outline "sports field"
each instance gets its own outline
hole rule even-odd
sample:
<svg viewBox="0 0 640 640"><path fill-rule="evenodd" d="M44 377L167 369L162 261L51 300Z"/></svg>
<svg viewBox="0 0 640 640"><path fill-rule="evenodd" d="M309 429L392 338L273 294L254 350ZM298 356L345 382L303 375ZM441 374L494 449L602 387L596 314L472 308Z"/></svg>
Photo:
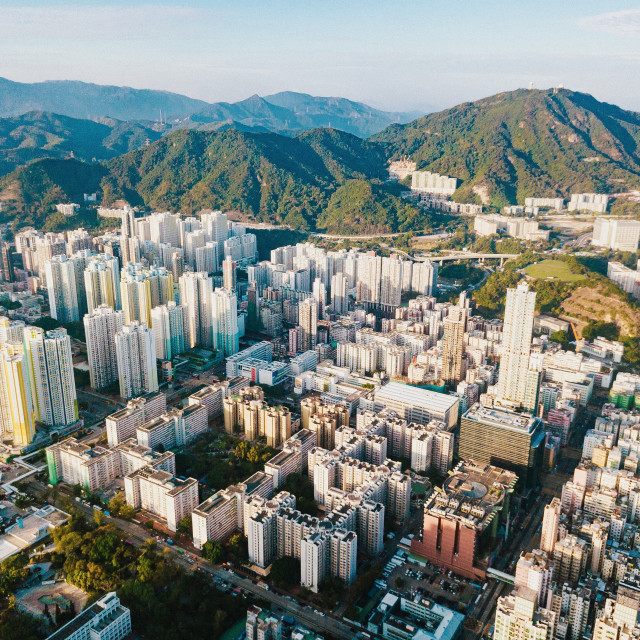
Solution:
<svg viewBox="0 0 640 640"><path fill-rule="evenodd" d="M538 263L533 264L525 268L525 272L530 276L537 279L555 278L562 281L569 282L577 281L583 279L583 275L572 273L568 265L562 261L550 259L546 259Z"/></svg>

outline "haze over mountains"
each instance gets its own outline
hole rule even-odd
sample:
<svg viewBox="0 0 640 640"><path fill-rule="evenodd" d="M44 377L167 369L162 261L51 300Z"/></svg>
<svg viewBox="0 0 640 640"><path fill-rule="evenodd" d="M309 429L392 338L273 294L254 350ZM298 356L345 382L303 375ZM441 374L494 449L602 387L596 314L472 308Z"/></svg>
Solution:
<svg viewBox="0 0 640 640"><path fill-rule="evenodd" d="M422 114L387 112L375 109L367 105L342 98L328 97L316 97L301 93L284 92L264 97L255 95L235 103L209 103L170 92L98 85L76 81L54 81L26 84L0 78L0 118L16 116L32 111L45 111L76 118L97 119L107 117L122 120L163 121L171 128L215 128L232 123L262 131L274 131L293 135L314 128L331 126L364 137L381 130L390 124L407 122Z"/></svg>
<svg viewBox="0 0 640 640"><path fill-rule="evenodd" d="M254 220L287 224L293 227L352 233L423 229L429 215L399 197L402 186L385 183L387 161L405 156L413 158L421 168L456 176L461 184L452 199L497 207L524 202L525 196L568 196L573 192L618 193L640 188L640 115L593 99L590 95L562 89L507 92L423 117L407 124L394 124L365 140L335 128L317 128L294 136L295 128L283 134L264 131L282 123L291 126L282 110L298 109L297 126L311 126L315 119L332 117L332 125L355 104L343 99L321 99L286 93L264 99L256 96L235 105L212 105L179 121L183 130L168 132L158 123L76 120L40 113L14 118L0 141L0 153L14 141L13 162L23 161L30 153L65 158L72 149L76 160L36 161L0 179L0 201L4 202L3 218L42 223L56 201L75 201L88 191L97 191L105 205L122 199L136 206L190 212L208 208L236 209ZM81 162L96 159L102 164Z"/></svg>

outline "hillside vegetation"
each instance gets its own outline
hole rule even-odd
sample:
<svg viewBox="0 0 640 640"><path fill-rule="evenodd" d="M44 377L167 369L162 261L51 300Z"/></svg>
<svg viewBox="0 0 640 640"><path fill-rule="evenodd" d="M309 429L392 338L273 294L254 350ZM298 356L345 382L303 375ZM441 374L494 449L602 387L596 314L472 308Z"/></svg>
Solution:
<svg viewBox="0 0 640 640"><path fill-rule="evenodd" d="M96 187L104 205L123 200L137 207L194 213L204 208L235 210L246 219L287 225L294 229L360 234L420 230L449 222L453 217L431 212L427 214L401 198L402 185L386 183L386 161L406 155L414 158L419 166L461 178L454 200L482 201L494 206L523 201L526 196L567 196L576 191L618 193L640 187L640 115L597 101L589 95L568 91L515 91L498 95L421 118L407 125L394 125L366 140L336 129L320 128L293 137L258 131L258 120L272 128L293 109L301 122L315 112L320 119L335 109L347 115L351 107L338 99L321 99L301 94L276 94L277 105L257 96L234 105L210 105L192 118L204 118L197 128L177 131L135 150L82 169L75 161L56 165L34 163L27 169L20 168L0 180L0 193L5 219L16 219L18 224L46 220L55 198L83 192L88 182ZM49 135L36 123L20 129L14 142L5 142L14 153L37 153L66 154L70 148L77 157L86 157L66 121L54 119L58 133ZM146 130L139 124L87 123L87 148L100 148L93 157L140 145ZM231 110L248 124L205 122L232 115ZM520 242L503 239L501 248L511 243L520 251ZM100 126L112 126L111 133L104 138ZM615 203L637 208L637 204L620 199ZM483 242L498 246L489 238Z"/></svg>
<svg viewBox="0 0 640 640"><path fill-rule="evenodd" d="M391 231L398 227L411 228L418 224L422 215L417 208L404 202L381 183L384 176L384 151L377 145L337 130L321 129L305 133L293 138L271 134L257 134L230 129L222 132L178 131L146 147L115 158L102 165L90 165L73 161L41 161L17 170L0 180L0 199L6 204L5 219L17 211L22 223L43 223L55 202L76 199L84 192L98 190L105 205L123 199L135 206L192 213L204 208L238 210L250 219L289 225L294 229L362 230L361 223L373 231Z"/></svg>
<svg viewBox="0 0 640 640"><path fill-rule="evenodd" d="M520 90L503 93L426 116L405 125L393 125L370 138L385 145L390 158L409 156L418 163L418 169L427 169L459 178L462 182L453 198L460 201L480 202L497 206L520 203L528 196L569 196L571 192L620 192L640 187L640 114L598 101L590 95L562 89L555 93L551 90Z"/></svg>
<svg viewBox="0 0 640 640"><path fill-rule="evenodd" d="M148 141L156 141L162 133L156 128L135 122L126 122L105 118L99 122L72 118L51 113L33 111L20 116L0 119L0 175L8 173L18 167L37 159L48 158L67 158L72 157L86 161L105 160L141 147Z"/></svg>

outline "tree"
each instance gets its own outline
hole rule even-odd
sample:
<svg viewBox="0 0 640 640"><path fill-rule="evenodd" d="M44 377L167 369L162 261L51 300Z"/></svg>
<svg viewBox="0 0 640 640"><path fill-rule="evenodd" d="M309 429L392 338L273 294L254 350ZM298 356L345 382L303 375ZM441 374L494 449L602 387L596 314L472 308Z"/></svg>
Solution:
<svg viewBox="0 0 640 640"><path fill-rule="evenodd" d="M289 556L285 556L276 560L272 565L270 576L278 587L283 589L294 586L300 582L300 560Z"/></svg>
<svg viewBox="0 0 640 640"><path fill-rule="evenodd" d="M557 331L552 333L549 337L550 341L559 343L562 345L563 349L567 350L570 345L570 339L569 334L565 331Z"/></svg>
<svg viewBox="0 0 640 640"><path fill-rule="evenodd" d="M177 530L181 533L188 534L192 533L192 519L190 515L187 515L179 521Z"/></svg>
<svg viewBox="0 0 640 640"><path fill-rule="evenodd" d="M223 562L226 556L225 550L222 544L218 541L207 541L203 546L202 550L204 558L213 564L219 564Z"/></svg>

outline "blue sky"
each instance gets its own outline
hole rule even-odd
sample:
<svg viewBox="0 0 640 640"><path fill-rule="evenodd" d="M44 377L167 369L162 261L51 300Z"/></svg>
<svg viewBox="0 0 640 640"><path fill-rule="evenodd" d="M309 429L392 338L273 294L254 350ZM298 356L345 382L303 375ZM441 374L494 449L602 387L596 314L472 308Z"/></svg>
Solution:
<svg viewBox="0 0 640 640"><path fill-rule="evenodd" d="M433 110L534 83L539 89L559 84L640 111L640 8L637 2L522 0L470 0L383 2L379 0L298 0L174 1L153 2L30 1L0 0L0 76L26 82L60 78L174 91L210 101L236 101L255 93L265 95L286 89L318 95L338 95L365 102L381 108Z"/></svg>

